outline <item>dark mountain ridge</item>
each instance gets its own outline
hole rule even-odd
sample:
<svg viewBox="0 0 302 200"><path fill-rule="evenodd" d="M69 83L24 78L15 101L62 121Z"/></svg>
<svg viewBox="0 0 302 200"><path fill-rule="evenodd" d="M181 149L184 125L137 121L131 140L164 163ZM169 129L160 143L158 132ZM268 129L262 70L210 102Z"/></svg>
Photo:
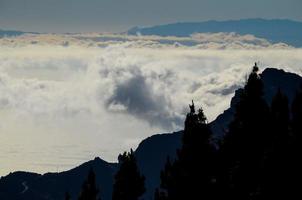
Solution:
<svg viewBox="0 0 302 200"><path fill-rule="evenodd" d="M149 27L134 27L127 31L128 34L133 35L141 34L142 35L176 36L181 37L189 36L195 33L215 33L224 32L228 33L233 32L237 33L241 35L251 34L259 38L263 38L273 43L285 43L297 47L302 47L302 22L295 21L283 19L274 19L270 20L264 19L242 19L240 20L216 21L194 22L185 22L170 24L153 26Z"/></svg>
<svg viewBox="0 0 302 200"><path fill-rule="evenodd" d="M63 199L65 192L69 192L73 200L77 198L83 182L85 179L90 168L93 168L96 172L96 183L100 186L103 199L111 199L112 188L113 180L113 176L116 170L116 163L109 163L99 158L95 158L95 159L82 164L79 166L68 171L57 173L47 173L43 175L34 173L22 172L15 172L8 175L0 179L0 200L35 200L50 199L48 200L57 199Z"/></svg>

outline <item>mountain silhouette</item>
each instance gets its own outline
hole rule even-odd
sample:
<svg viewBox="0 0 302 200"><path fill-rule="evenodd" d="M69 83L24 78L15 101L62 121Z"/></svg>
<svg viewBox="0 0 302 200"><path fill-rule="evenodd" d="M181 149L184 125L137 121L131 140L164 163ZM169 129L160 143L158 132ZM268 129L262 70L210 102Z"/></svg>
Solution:
<svg viewBox="0 0 302 200"><path fill-rule="evenodd" d="M153 26L151 27L134 27L127 31L128 34L133 35L138 35L136 34L145 35L174 36L184 37L189 36L195 33L211 33L228 32L226 33L234 32L242 35L251 34L259 38L263 38L273 43L285 43L297 47L302 47L302 22L292 21L293 20L277 19L268 20L266 19L242 19L240 20L216 21L194 22L193 23L187 22Z"/></svg>
<svg viewBox="0 0 302 200"><path fill-rule="evenodd" d="M95 158L95 159L87 162L71 170L59 173L47 173L43 175L33 173L21 172L15 172L8 175L0 179L0 200L52 200L63 199L66 192L70 193L71 199L77 199L83 182L86 178L88 173L91 168L95 171L96 175L96 183L100 190L101 196L105 199L111 199L113 175L115 174L117 165L113 163L108 163L99 158Z"/></svg>
<svg viewBox="0 0 302 200"><path fill-rule="evenodd" d="M69 192L71 199L76 199L80 191L81 186L87 175L88 172L92 167L96 175L96 182L100 189L101 198L104 200L111 200L113 177L117 170L117 163L109 163L99 158L95 159L85 163L71 170L59 173L47 173L43 175L25 172L14 172L0 179L0 200L51 200L64 199L65 192ZM174 160L176 154L176 150L180 148L181 144L182 131L166 134L160 134L149 137L141 142L135 152L139 168L146 178L146 187L147 191L144 195L145 200L153 199L154 189L159 186L160 182L159 174L165 164L167 156ZM302 77L295 74L272 68L267 68L260 75L264 84L265 100L270 104L273 97L279 89L288 96L289 102L292 102L296 92L302 83ZM242 89L238 89L231 101L230 108L227 109L212 122L210 124L215 137L214 139L218 139L223 135L234 115L234 107L239 98Z"/></svg>

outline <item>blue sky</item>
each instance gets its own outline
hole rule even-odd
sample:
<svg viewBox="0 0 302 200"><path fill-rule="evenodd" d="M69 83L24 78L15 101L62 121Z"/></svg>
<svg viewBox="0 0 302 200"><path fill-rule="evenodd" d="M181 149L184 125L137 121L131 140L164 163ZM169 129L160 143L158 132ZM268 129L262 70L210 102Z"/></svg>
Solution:
<svg viewBox="0 0 302 200"><path fill-rule="evenodd" d="M218 0L121 0L0 0L0 29L16 29L30 31L55 32L61 32L114 31L122 31L136 25L143 26L176 22L183 21L193 21L218 20L249 18L284 18L302 21L302 0L296 0Z"/></svg>
<svg viewBox="0 0 302 200"><path fill-rule="evenodd" d="M216 0L118 0L0 0L0 29L16 29L28 31L53 32L79 32L100 31L104 32L109 31L122 31L136 25L143 26L170 23L182 21L196 21L237 19L246 18L284 18L302 21L302 0Z"/></svg>

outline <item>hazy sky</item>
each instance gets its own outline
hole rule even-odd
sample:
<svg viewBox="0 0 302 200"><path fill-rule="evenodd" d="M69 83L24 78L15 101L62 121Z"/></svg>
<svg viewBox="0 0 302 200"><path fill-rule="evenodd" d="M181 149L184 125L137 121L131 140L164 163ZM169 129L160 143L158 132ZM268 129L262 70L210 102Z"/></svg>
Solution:
<svg viewBox="0 0 302 200"><path fill-rule="evenodd" d="M302 0L216 0L0 0L0 29L16 29L28 31L57 32L76 32L99 31L121 31L126 30L130 27L138 25L151 25L176 22L181 21L192 21L219 20L249 18L284 18L302 21Z"/></svg>

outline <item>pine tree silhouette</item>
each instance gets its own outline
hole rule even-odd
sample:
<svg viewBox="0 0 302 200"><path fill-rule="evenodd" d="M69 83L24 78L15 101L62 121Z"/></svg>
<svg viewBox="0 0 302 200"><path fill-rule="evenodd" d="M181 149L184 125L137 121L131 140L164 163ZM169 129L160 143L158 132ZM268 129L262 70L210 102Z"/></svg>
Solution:
<svg viewBox="0 0 302 200"><path fill-rule="evenodd" d="M262 174L262 184L259 196L263 199L272 199L281 198L286 199L290 196L288 195L289 177L289 172L290 168L288 165L290 160L289 159L291 155L291 146L290 141L291 139L289 127L289 106L288 99L279 89L277 93L273 98L271 106L271 110L270 119L271 119L270 130L272 134L270 146L265 158L264 163L264 170Z"/></svg>
<svg viewBox="0 0 302 200"><path fill-rule="evenodd" d="M155 189L154 200L167 200L167 199L166 195L164 191L160 191L157 187L156 191Z"/></svg>
<svg viewBox="0 0 302 200"><path fill-rule="evenodd" d="M295 97L293 101L291 111L292 109L292 128L294 140L296 144L295 146L298 148L299 148L299 145L302 149L301 145L302 139L302 84L301 87L297 92Z"/></svg>
<svg viewBox="0 0 302 200"><path fill-rule="evenodd" d="M161 184L159 189L155 193L155 198L161 200L206 199L210 199L215 196L214 189L215 181L214 172L215 148L211 145L210 140L212 133L202 109L199 109L197 114L195 110L194 102L191 103L193 104L189 106L191 111L187 115L185 122L185 127L182 142L182 147L177 152L177 159L172 163L168 157L164 170L161 173Z"/></svg>
<svg viewBox="0 0 302 200"><path fill-rule="evenodd" d="M120 154L118 158L119 162L119 171L116 173L115 178L115 182L113 186L113 192L112 199L115 200L135 200L139 199L139 197L143 195L145 191L145 183L144 185L145 177L141 175L137 166L136 159L133 151L132 148L130 152L125 152L122 154Z"/></svg>
<svg viewBox="0 0 302 200"><path fill-rule="evenodd" d="M289 164L291 167L289 177L290 179L288 184L289 190L290 198L295 199L302 199L301 188L301 184L299 184L302 178L302 171L301 173L302 165L301 160L302 153L301 155L302 149L302 83L299 91L297 91L296 95L293 101L291 111L292 109L292 119L291 123L292 133L291 147L292 147L291 151L291 155Z"/></svg>
<svg viewBox="0 0 302 200"><path fill-rule="evenodd" d="M70 200L71 198L70 194L67 192L65 194L65 200Z"/></svg>
<svg viewBox="0 0 302 200"><path fill-rule="evenodd" d="M288 98L284 95L280 89L278 89L277 93L273 98L271 106L271 112L272 126L274 134L272 139L275 144L276 145L280 145L284 144L284 141L289 141L289 136L290 138L289 131L289 119L290 121L289 114L289 105Z"/></svg>
<svg viewBox="0 0 302 200"><path fill-rule="evenodd" d="M258 68L256 62L253 69L241 94L240 99L236 106L234 118L230 124L229 129L220 147L220 156L221 160L220 167L220 174L218 180L220 187L220 194L226 198L242 200L243 199L250 199L258 195L260 187L261 177L263 166L263 160L269 144L271 135L269 129L269 108L263 97L263 84L261 78L258 74Z"/></svg>
<svg viewBox="0 0 302 200"><path fill-rule="evenodd" d="M100 200L100 198L98 198L98 195L99 191L97 187L96 186L95 174L92 168L89 171L88 175L87 180L85 180L82 186L82 189L79 197L78 200Z"/></svg>

